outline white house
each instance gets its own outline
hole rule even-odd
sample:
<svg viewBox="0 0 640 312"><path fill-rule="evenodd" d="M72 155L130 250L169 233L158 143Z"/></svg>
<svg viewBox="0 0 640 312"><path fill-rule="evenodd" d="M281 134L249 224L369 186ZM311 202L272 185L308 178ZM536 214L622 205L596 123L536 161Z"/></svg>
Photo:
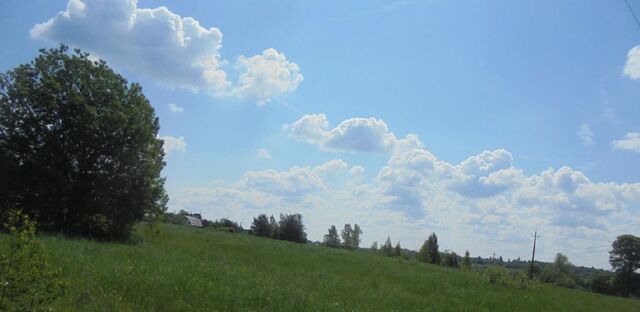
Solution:
<svg viewBox="0 0 640 312"><path fill-rule="evenodd" d="M185 216L187 220L187 224L196 227L203 227L201 219L191 216Z"/></svg>

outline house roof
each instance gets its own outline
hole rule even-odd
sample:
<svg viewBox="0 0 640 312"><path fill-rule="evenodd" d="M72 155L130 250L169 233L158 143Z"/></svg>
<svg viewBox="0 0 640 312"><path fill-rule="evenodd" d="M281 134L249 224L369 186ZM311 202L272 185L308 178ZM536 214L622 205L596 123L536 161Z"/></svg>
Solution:
<svg viewBox="0 0 640 312"><path fill-rule="evenodd" d="M199 227L203 227L202 222L200 219L190 216L185 216L189 225Z"/></svg>

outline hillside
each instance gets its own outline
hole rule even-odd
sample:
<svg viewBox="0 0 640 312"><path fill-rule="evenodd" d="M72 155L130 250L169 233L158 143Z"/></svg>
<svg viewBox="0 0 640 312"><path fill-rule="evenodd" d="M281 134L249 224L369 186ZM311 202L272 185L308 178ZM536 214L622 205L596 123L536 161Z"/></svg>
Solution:
<svg viewBox="0 0 640 312"><path fill-rule="evenodd" d="M56 310L61 311L269 311L299 311L303 310L330 311L640 311L640 301L547 286L539 286L524 290L491 285L475 273L375 255L260 238L242 234L233 234L174 225L161 225L160 236L150 236L142 225L137 229L138 244L101 243L53 236L41 238L51 265L62 268L70 284L68 294L56 303ZM0 248L6 248L7 235L0 235Z"/></svg>

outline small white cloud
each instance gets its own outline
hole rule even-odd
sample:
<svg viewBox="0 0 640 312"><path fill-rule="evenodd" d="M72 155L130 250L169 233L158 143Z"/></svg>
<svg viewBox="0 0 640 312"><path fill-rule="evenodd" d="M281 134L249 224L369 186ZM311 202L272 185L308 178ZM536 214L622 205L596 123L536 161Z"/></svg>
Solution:
<svg viewBox="0 0 640 312"><path fill-rule="evenodd" d="M169 106L170 111L173 113L180 113L184 112L185 109L182 107L176 104L172 103L170 103Z"/></svg>
<svg viewBox="0 0 640 312"><path fill-rule="evenodd" d="M624 150L629 150L634 151L638 153L640 153L640 132L631 132L626 134L624 139L618 140L616 140L612 142L612 146L617 149Z"/></svg>
<svg viewBox="0 0 640 312"><path fill-rule="evenodd" d="M594 135L594 133L589 124L582 124L579 128L577 132L577 134L581 141L584 146L587 147L591 146L595 144Z"/></svg>
<svg viewBox="0 0 640 312"><path fill-rule="evenodd" d="M623 72L623 74L632 79L640 79L640 45L634 47L630 49L627 55L627 60Z"/></svg>
<svg viewBox="0 0 640 312"><path fill-rule="evenodd" d="M151 78L165 85L186 89L196 92L203 91L216 97L249 99L261 105L280 95L294 91L303 78L298 65L287 60L284 54L268 47L261 55L248 57L240 56L235 66L240 80L236 83L230 81L225 67L227 63L221 55L223 33L218 28L202 26L199 21L191 17L183 17L174 13L165 7L150 8L138 8L138 0L68 0L66 9L43 23L34 25L30 32L31 38L50 42L59 42L83 49L114 64Z"/></svg>
<svg viewBox="0 0 640 312"><path fill-rule="evenodd" d="M272 157L269 150L265 148L261 148L256 151L256 158L261 159L272 159Z"/></svg>
<svg viewBox="0 0 640 312"><path fill-rule="evenodd" d="M329 129L329 122L324 114L312 114L305 115L293 123L284 127L294 139L316 145L326 150L368 152L384 152L389 151L394 148L399 141L394 134L390 132L386 124L382 119L371 118L361 118L359 117L346 119L334 128ZM409 137L406 139L408 143Z"/></svg>
<svg viewBox="0 0 640 312"><path fill-rule="evenodd" d="M166 155L169 155L175 151L181 152L185 152L187 148L187 144L183 137L162 136L158 138L164 140L163 148Z"/></svg>

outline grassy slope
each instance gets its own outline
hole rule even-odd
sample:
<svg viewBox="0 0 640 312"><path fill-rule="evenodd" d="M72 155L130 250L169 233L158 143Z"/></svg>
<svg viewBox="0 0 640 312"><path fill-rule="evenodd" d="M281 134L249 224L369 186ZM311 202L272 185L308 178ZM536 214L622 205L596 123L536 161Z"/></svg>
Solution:
<svg viewBox="0 0 640 312"><path fill-rule="evenodd" d="M83 240L71 240L58 237L47 237L42 239L52 265L63 269L71 285L68 295L57 303L57 310L66 311L184 311L241 310L298 311L302 310L349 311L604 311L640 311L640 301L610 297L579 291L545 286L527 290L515 289L490 285L473 273L410 261L402 261L375 255L302 245L239 234L231 234L163 224L161 236L153 238L146 236L143 226L138 230L144 241L134 245L99 243ZM7 235L0 237L0 246L6 245Z"/></svg>

